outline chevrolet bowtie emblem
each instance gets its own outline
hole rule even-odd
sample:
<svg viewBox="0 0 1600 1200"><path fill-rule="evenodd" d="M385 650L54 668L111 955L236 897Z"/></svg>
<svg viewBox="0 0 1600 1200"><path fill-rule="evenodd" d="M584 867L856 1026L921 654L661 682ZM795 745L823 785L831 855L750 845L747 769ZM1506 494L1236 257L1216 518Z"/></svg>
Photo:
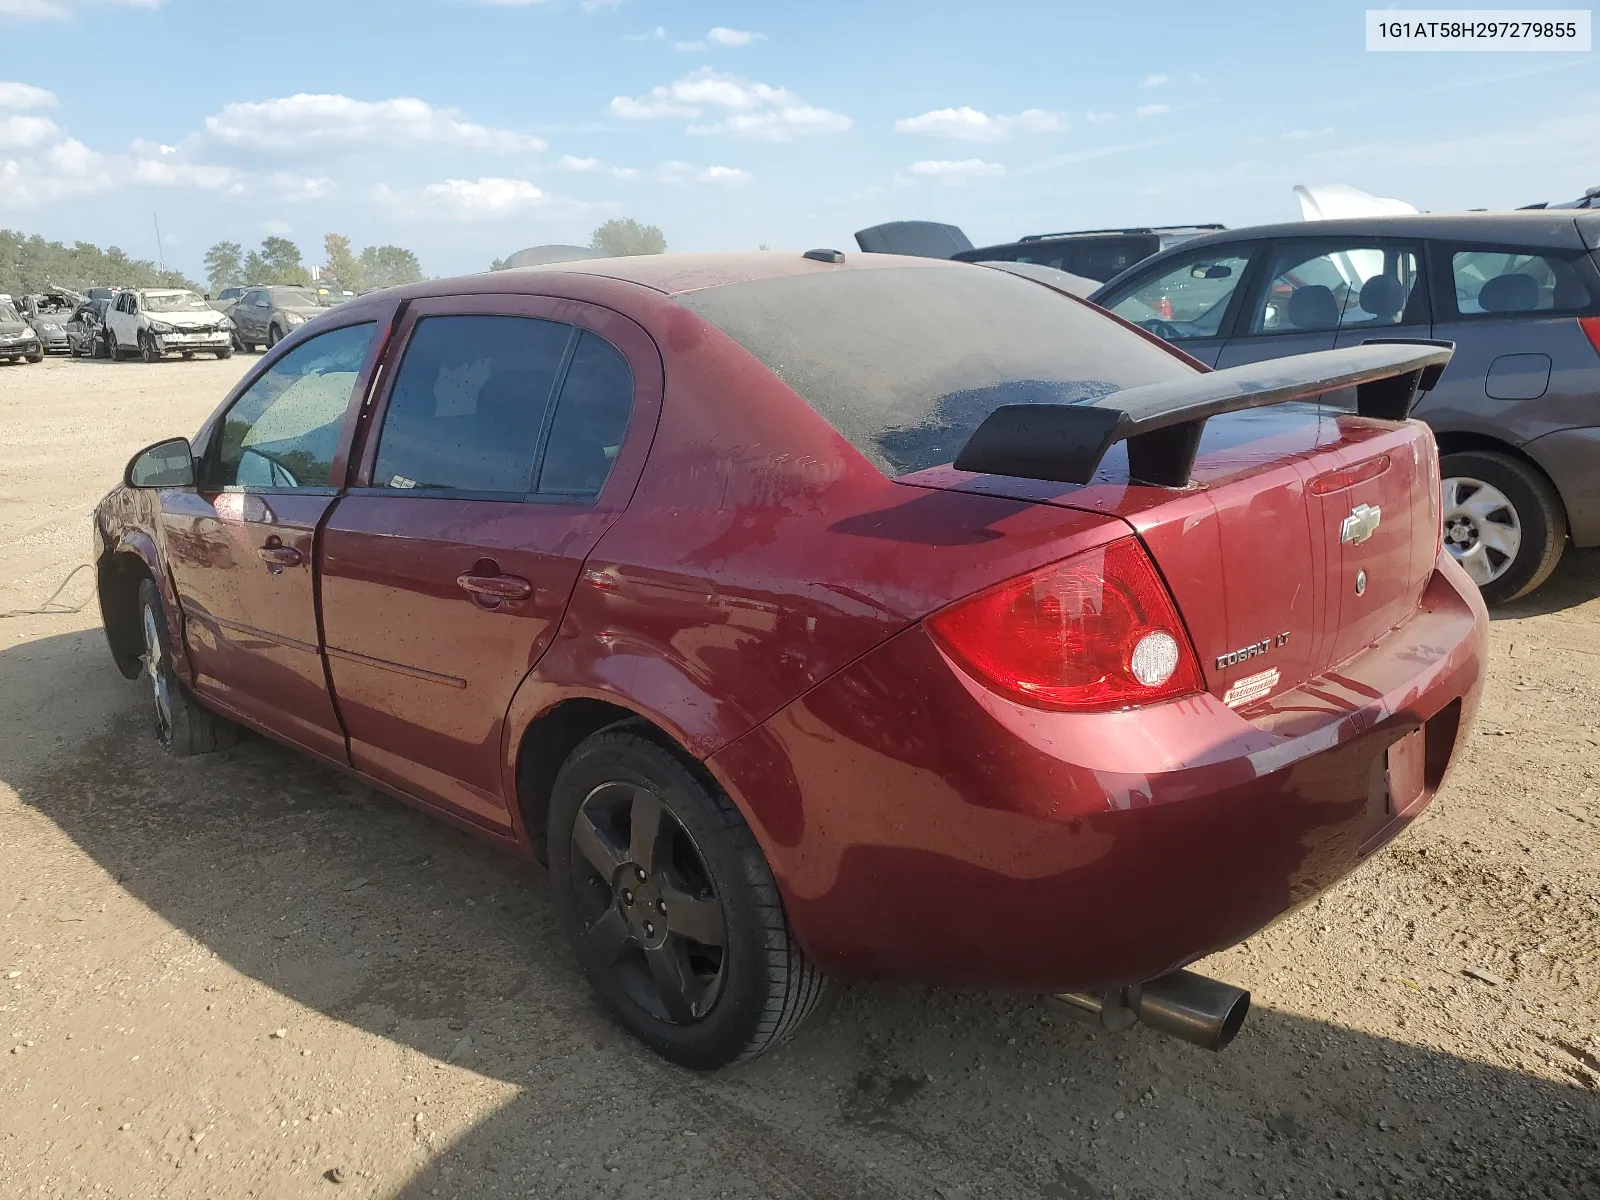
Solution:
<svg viewBox="0 0 1600 1200"><path fill-rule="evenodd" d="M1340 542L1358 545L1369 539L1376 531L1381 521L1381 507L1363 504L1355 507L1343 521L1340 530Z"/></svg>

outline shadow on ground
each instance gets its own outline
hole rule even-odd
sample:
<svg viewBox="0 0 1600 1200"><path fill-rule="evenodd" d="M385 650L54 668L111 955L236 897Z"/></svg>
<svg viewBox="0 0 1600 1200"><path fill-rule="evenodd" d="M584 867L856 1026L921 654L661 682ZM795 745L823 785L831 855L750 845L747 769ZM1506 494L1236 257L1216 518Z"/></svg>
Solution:
<svg viewBox="0 0 1600 1200"><path fill-rule="evenodd" d="M541 873L279 746L253 737L221 755L181 762L166 759L148 736L139 685L126 684L126 704L102 729L28 775L4 768L23 801L55 823L127 891L246 975L342 1022L519 1087L514 1099L434 1157L402 1196L690 1196L1159 1198L1178 1196L1592 1197L1600 1193L1600 1094L1267 1009L1258 1011L1234 1048L1217 1057L1141 1032L1117 1040L1099 1036L1032 1000L905 989L848 989L831 1012L784 1050L753 1065L704 1078L679 1072L641 1051L597 1014L557 932ZM0 695L23 659L48 654L63 673L110 672L97 629L0 650ZM86 681L61 678L62 694Z"/></svg>
<svg viewBox="0 0 1600 1200"><path fill-rule="evenodd" d="M1600 595L1600 549L1575 549L1569 546L1556 570L1546 583L1529 595L1491 610L1492 619L1517 619L1553 613L1576 607Z"/></svg>

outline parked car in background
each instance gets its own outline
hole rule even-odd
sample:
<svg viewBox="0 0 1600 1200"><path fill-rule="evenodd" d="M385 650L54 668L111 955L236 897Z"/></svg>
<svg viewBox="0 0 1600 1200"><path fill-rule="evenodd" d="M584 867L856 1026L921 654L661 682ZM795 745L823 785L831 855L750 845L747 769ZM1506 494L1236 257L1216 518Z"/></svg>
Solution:
<svg viewBox="0 0 1600 1200"><path fill-rule="evenodd" d="M215 312L199 294L187 289L158 288L121 289L107 311L106 326L109 355L114 360L136 352L148 364L175 352L192 359L197 352L208 352L223 360L233 355L233 324L229 317Z"/></svg>
<svg viewBox="0 0 1600 1200"><path fill-rule="evenodd" d="M1494 604L1538 588L1556 567L1568 538L1578 547L1600 546L1600 212L1546 211L1378 217L1237 229L1198 238L1139 265L1095 293L1094 301L1218 368L1383 339L1435 339L1455 343L1456 353L1439 384L1419 403L1415 415L1430 424L1443 458L1443 525L1445 545Z"/></svg>
<svg viewBox="0 0 1600 1200"><path fill-rule="evenodd" d="M218 747L243 723L549 866L550 905L599 998L622 1025L673 1062L708 1069L770 1049L796 1029L824 993L825 973L1054 993L1113 1028L1138 1020L1219 1049L1244 1020L1248 993L1180 970L1328 889L1423 812L1473 726L1488 641L1482 597L1437 540L1437 460L1426 427L1404 417L1450 353L1433 345L1363 346L1216 374L1086 302L1020 273L930 259L816 252L650 256L430 281L347 302L291 334L248 372L196 434L146 448L94 513L102 624L117 668L146 685L155 733L178 756ZM1352 387L1358 410L1326 418L1310 400Z"/></svg>
<svg viewBox="0 0 1600 1200"><path fill-rule="evenodd" d="M109 357L109 348L106 331L106 313L113 302L108 299L89 299L77 306L64 326L68 342L69 354L74 357L100 358Z"/></svg>
<svg viewBox="0 0 1600 1200"><path fill-rule="evenodd" d="M1008 261L1036 263L1101 282L1107 281L1137 263L1169 248L1225 227L1218 224L1146 227L1068 232L1025 236L1016 242L957 251L951 257L959 261L979 262Z"/></svg>
<svg viewBox="0 0 1600 1200"><path fill-rule="evenodd" d="M326 311L329 307L310 286L265 286L248 289L236 302L230 314L236 326L237 338L244 349L251 350L263 345L270 349L296 328Z"/></svg>
<svg viewBox="0 0 1600 1200"><path fill-rule="evenodd" d="M250 289L243 286L229 286L220 290L217 295L208 301L210 307L225 314L230 310L241 296Z"/></svg>
<svg viewBox="0 0 1600 1200"><path fill-rule="evenodd" d="M0 299L0 360L8 359L13 362L41 362L44 357L44 350L37 333L24 319L9 299Z"/></svg>
<svg viewBox="0 0 1600 1200"><path fill-rule="evenodd" d="M74 307L74 296L57 290L23 296L17 303L18 312L39 337L40 343L46 353L69 353L65 324Z"/></svg>

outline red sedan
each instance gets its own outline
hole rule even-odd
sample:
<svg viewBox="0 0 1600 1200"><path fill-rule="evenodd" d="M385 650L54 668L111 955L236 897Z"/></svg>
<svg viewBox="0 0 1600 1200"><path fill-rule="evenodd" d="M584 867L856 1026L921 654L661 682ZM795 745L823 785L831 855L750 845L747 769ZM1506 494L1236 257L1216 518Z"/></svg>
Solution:
<svg viewBox="0 0 1600 1200"><path fill-rule="evenodd" d="M1322 892L1415 817L1439 787L1474 717L1485 656L1486 618L1475 588L1440 547L1436 451L1426 427L1405 417L1450 353L1438 344L1375 344L1211 373L1165 344L1046 283L986 266L818 251L601 260L431 282L347 302L289 335L242 380L198 434L144 450L95 513L100 599L110 650L126 677L148 679L159 738L179 756L222 747L242 724L547 864L574 953L609 1011L674 1062L709 1068L758 1053L786 1037L815 1006L828 976L893 978L1048 992L1112 1027L1140 1019L1216 1048L1233 1036L1246 996L1181 970Z"/></svg>

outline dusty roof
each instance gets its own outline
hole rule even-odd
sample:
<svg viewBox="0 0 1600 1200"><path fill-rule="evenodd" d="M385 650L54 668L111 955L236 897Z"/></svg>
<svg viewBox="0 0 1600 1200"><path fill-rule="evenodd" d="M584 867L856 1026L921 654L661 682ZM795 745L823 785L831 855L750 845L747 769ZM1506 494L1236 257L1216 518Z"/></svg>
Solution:
<svg viewBox="0 0 1600 1200"><path fill-rule="evenodd" d="M843 262L835 264L805 258L802 251L761 251L753 252L699 253L632 256L568 262L537 267L510 270L496 274L514 276L525 271L531 275L552 272L580 273L624 280L669 294L678 294L722 285L790 276L867 269L904 268L951 269L967 266L941 260L895 255L846 253Z"/></svg>

